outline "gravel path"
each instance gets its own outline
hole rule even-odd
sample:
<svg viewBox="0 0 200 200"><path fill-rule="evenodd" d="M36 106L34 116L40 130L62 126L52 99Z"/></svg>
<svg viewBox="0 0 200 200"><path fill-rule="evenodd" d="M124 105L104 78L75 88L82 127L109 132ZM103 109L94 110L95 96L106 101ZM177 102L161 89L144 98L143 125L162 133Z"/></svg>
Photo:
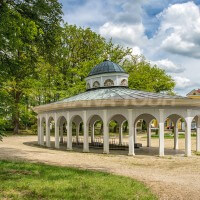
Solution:
<svg viewBox="0 0 200 200"><path fill-rule="evenodd" d="M121 152L116 152L106 155L99 153L83 153L76 151L65 151L38 147L36 142L37 136L14 136L5 138L3 142L0 142L0 159L27 160L35 162L41 162L55 165L79 167L80 168L96 170L100 170L131 177L144 182L148 186L151 188L154 193L158 195L160 199L191 199L193 200L200 199L200 157L194 155L189 158L182 156L184 152L180 150L177 152L169 149L173 146L173 140L165 140L166 153L168 154L172 153L175 155L168 155L163 158L156 156L158 150L156 146L158 142L158 139L152 140L153 147L150 149L144 147L141 149L136 151L136 154L140 154L133 157L125 155L128 152L124 152L119 155L115 154ZM184 140L179 141L180 149L184 145ZM195 138L192 139L193 148L194 150ZM142 144L146 142L146 139L141 139ZM179 156L174 154L179 153ZM153 157L148 155L153 154Z"/></svg>

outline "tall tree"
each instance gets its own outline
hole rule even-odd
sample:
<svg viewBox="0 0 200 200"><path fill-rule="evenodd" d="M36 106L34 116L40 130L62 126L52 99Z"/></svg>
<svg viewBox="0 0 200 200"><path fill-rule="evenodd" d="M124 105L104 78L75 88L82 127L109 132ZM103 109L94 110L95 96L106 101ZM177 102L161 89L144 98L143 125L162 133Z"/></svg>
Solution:
<svg viewBox="0 0 200 200"><path fill-rule="evenodd" d="M55 0L19 0L13 1L5 0L0 2L0 66L1 86L8 94L12 100L12 117L14 129L14 133L18 133L19 127L19 119L20 111L19 107L20 101L24 95L24 91L27 87L31 87L31 83L29 80L36 76L35 70L39 62L40 57L42 57L48 62L53 62L54 56L52 56L52 51L54 48L59 37L58 29L59 31L62 11L61 10L61 5Z"/></svg>

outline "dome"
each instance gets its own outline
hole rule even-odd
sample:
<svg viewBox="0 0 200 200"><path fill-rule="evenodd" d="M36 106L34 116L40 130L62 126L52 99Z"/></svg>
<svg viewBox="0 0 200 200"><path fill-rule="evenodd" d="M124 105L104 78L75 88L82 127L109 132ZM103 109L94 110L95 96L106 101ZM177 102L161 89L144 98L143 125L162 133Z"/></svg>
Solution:
<svg viewBox="0 0 200 200"><path fill-rule="evenodd" d="M101 63L95 66L91 71L88 76L99 75L99 74L112 73L126 73L122 67L115 63L107 60L106 60Z"/></svg>

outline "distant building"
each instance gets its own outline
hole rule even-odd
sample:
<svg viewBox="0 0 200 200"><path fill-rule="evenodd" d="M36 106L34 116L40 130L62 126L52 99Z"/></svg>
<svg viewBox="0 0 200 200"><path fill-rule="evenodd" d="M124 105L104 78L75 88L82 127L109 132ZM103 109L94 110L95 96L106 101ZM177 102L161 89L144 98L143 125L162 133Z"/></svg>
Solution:
<svg viewBox="0 0 200 200"><path fill-rule="evenodd" d="M188 99L189 98L196 99L200 99L200 89L194 90L196 89L193 90L187 94Z"/></svg>

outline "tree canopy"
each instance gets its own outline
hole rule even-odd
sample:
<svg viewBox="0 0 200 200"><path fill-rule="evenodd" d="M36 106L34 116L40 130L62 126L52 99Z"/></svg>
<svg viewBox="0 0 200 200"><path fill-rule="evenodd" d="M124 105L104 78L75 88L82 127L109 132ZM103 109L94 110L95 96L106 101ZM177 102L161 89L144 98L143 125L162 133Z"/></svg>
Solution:
<svg viewBox="0 0 200 200"><path fill-rule="evenodd" d="M73 25L63 24L62 17L62 5L56 0L5 0L0 2L0 129L13 130L16 134L21 129L36 127L36 118L31 108L36 105L43 104L56 101L62 98L74 95L85 90L85 78L93 67L104 60L108 59L121 65L130 74L129 81L130 88L134 89L157 92L172 92L175 84L170 76L156 66L152 66L142 57L134 56L131 48L125 48L117 44L113 44L112 40L107 41L101 36L93 31L89 28L83 28Z"/></svg>
<svg viewBox="0 0 200 200"><path fill-rule="evenodd" d="M165 71L164 70L159 68L155 65L153 66L142 57L140 56L133 56L132 55L131 60L127 61L126 62L124 67L127 73L128 71L129 75L129 87L132 89L147 91L152 92L158 92L156 93L163 92L173 94L173 90L175 86L175 84L174 80L172 80L171 76L167 75Z"/></svg>

